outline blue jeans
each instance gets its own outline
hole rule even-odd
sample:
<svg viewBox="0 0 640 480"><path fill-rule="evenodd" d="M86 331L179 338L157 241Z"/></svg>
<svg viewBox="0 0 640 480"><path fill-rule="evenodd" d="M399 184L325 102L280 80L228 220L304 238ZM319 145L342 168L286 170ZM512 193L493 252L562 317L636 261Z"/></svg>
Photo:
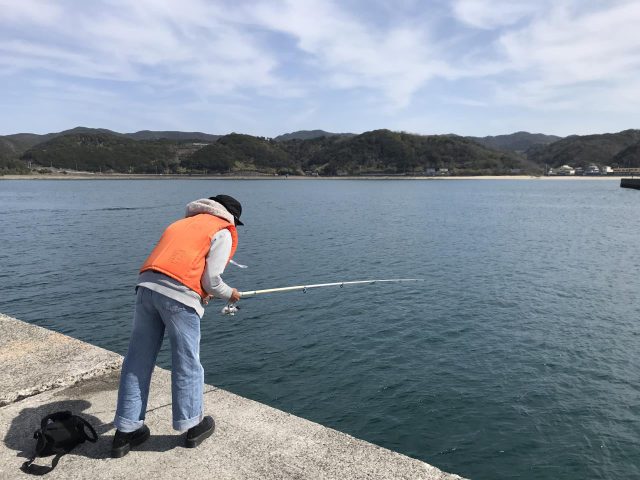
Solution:
<svg viewBox="0 0 640 480"><path fill-rule="evenodd" d="M143 287L138 287L132 333L128 350L122 366L116 414L114 424L118 430L126 433L134 431L141 427L144 423L151 378L157 356L166 330L170 339L172 355L172 371L171 375L173 428L179 431L184 431L198 424L203 418L203 403L204 371L199 358L200 336L200 319L195 310L163 295Z"/></svg>

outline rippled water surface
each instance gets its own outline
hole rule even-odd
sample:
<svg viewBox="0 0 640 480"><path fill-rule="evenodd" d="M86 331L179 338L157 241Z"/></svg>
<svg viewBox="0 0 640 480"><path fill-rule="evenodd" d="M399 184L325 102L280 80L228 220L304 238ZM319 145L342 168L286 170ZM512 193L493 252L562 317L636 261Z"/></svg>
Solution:
<svg viewBox="0 0 640 480"><path fill-rule="evenodd" d="M220 316L221 303L209 307L202 323L202 360L208 382L428 462L448 471L476 479L529 479L640 478L640 275L640 192L618 188L618 181L354 181L116 180L110 181L0 181L0 311L122 353L126 350L134 301L135 273L167 224L181 217L187 201L220 193L235 195L245 206L236 261L250 266L246 271L230 266L224 279L241 290L369 278L422 277L424 283L317 290L243 300L238 316ZM168 341L158 363L169 368Z"/></svg>

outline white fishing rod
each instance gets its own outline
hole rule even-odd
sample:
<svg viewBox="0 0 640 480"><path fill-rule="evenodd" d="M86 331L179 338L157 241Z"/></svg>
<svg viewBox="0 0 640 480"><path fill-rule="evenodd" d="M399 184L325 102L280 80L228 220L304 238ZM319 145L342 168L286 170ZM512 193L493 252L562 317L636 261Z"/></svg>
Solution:
<svg viewBox="0 0 640 480"><path fill-rule="evenodd" d="M400 278L396 279L379 279L365 280L349 281L328 283L305 285L300 285L267 289L238 292L241 298L247 298L265 294L299 291L306 293L307 290L317 288L332 287L336 286L342 288L346 285L372 285L378 283L392 283L409 282L424 281L424 279L416 278ZM230 303L222 309L221 313L230 315L234 315L239 308L234 304Z"/></svg>

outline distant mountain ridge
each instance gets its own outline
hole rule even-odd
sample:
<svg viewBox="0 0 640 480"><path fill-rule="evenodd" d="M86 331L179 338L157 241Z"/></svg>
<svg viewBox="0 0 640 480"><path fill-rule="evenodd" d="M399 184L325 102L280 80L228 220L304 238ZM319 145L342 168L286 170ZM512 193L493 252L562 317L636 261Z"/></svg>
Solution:
<svg viewBox="0 0 640 480"><path fill-rule="evenodd" d="M95 130L78 130L74 129L74 133L60 135L31 147L22 154L21 159L32 164L63 169L98 172L141 173L162 173L166 171L177 173L185 173L179 169L181 161L202 147L202 144L194 144L193 140L181 141L164 139L152 140L136 140L124 135Z"/></svg>
<svg viewBox="0 0 640 480"><path fill-rule="evenodd" d="M143 130L133 133L128 133L124 135L135 140L158 140L162 139L173 140L199 140L207 142L216 142L222 135L216 135L199 132L166 131L157 131Z"/></svg>
<svg viewBox="0 0 640 480"><path fill-rule="evenodd" d="M29 173L27 165L36 170L51 168L107 172L140 173L275 173L337 175L383 174L387 175L420 174L437 171L458 175L475 175L519 173L541 174L545 167L557 167L564 164L580 167L592 165L619 167L640 167L640 130L626 130L622 132L561 138L556 136L524 132L488 137L463 137L455 135L418 135L387 130L376 130L357 134L339 134L318 130L292 132L272 139L236 133L221 136L199 132L159 131L146 130L124 134L105 129L77 127L66 131L41 135L24 132L0 137L0 173Z"/></svg>
<svg viewBox="0 0 640 480"><path fill-rule="evenodd" d="M116 136L127 137L136 140L158 140L162 139L173 140L201 140L207 142L214 142L222 135L216 135L199 132L165 131L156 131L144 130L132 133L120 133L108 129L83 127L79 126L68 130L45 134L21 133L0 136L0 140L5 142L10 145L13 150L18 151L23 151L33 146L47 141L60 136L76 134L108 134Z"/></svg>
<svg viewBox="0 0 640 480"><path fill-rule="evenodd" d="M503 135L480 137L465 137L488 147L503 150L518 152L525 152L534 146L547 145L562 139L562 137L537 133L535 134L523 131L519 131L511 134Z"/></svg>
<svg viewBox="0 0 640 480"><path fill-rule="evenodd" d="M341 137L348 137L357 135L352 133L335 133L329 132L322 130L302 130L293 132L280 135L274 138L274 140L279 142L291 140L308 140L325 137L332 137L336 136Z"/></svg>
<svg viewBox="0 0 640 480"><path fill-rule="evenodd" d="M609 165L615 167L640 167L640 158L637 154L640 141L640 130L630 129L616 133L599 134L579 136L573 135L557 141L544 147L534 147L527 152L528 159L539 165L547 165L551 167L555 167L566 164L576 167L585 167L592 164L599 165Z"/></svg>
<svg viewBox="0 0 640 480"><path fill-rule="evenodd" d="M80 128L53 137L26 150L19 158L36 168L44 167L95 172L147 173L232 173L236 172L270 174L276 173L299 174L310 172L322 175L342 175L383 174L387 175L422 174L429 169L461 174L504 174L519 171L534 171L536 167L514 153L490 149L463 137L444 135L423 136L387 130L378 130L350 136L322 136L307 140L292 139L283 141L235 133L222 136L215 142L195 142L191 139L185 140L154 139L148 140L136 140L126 135L98 129L85 129Z"/></svg>
<svg viewBox="0 0 640 480"><path fill-rule="evenodd" d="M424 136L386 130L377 130L351 136L322 136L306 140L294 139L281 141L239 134L232 134L221 137L217 142L200 149L182 163L183 167L192 170L223 172L246 172L300 174L304 172L322 175L405 175L424 174L427 169L455 174L507 174L515 171L536 171L539 167L529 164L526 159L514 153L494 150L459 136L440 135Z"/></svg>

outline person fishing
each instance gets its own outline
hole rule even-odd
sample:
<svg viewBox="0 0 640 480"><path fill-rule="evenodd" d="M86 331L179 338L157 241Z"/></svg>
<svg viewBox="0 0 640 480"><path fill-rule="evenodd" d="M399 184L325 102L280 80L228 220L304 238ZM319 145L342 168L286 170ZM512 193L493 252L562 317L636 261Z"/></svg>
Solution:
<svg viewBox="0 0 640 480"><path fill-rule="evenodd" d="M185 447L194 448L213 433L215 426L214 418L204 415L203 406L204 370L200 362L200 321L204 313L204 306L213 298L221 298L234 303L240 300L240 293L222 280L221 275L236 251L238 238L236 226L244 224L240 221L243 206L234 198L227 195L219 195L197 200L187 204L185 217L168 226L156 246L141 267L136 289L136 302L131 339L122 367L114 425L117 429L112 444L111 457L120 458L149 438L150 432L144 422L152 373L166 330L171 342L172 364L171 380L173 428L180 432L186 431Z"/></svg>

